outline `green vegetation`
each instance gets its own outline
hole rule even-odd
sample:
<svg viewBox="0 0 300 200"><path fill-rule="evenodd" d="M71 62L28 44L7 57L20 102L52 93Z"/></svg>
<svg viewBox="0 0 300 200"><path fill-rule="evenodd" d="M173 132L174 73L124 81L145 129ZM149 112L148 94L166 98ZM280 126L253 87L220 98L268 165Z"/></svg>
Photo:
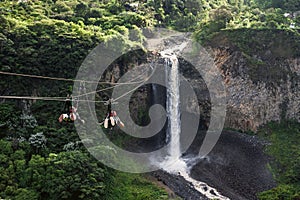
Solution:
<svg viewBox="0 0 300 200"><path fill-rule="evenodd" d="M108 199L126 199L143 200L147 199L152 200L159 200L168 199L168 195L165 191L157 189L157 186L153 185L150 181L139 175L133 174L129 174L120 172L116 172L116 176L111 181L111 185L108 185L108 187L111 187L111 192L107 194ZM115 186L117 185L118 187Z"/></svg>
<svg viewBox="0 0 300 200"><path fill-rule="evenodd" d="M101 163L93 158L85 149L82 145L75 131L73 124L66 125L61 125L56 122L57 115L51 116L51 112L46 113L44 108L40 109L41 113L35 113L36 106L33 110L33 115L27 115L18 110L13 104L0 104L0 131L1 135L0 142L0 167L1 171L0 186L0 197L7 199L115 199L154 199L168 199L167 193L150 182L141 175L124 173L113 170L106 167ZM39 126L37 121L34 116L49 118L48 126ZM117 133L112 138L122 145ZM128 164L135 165L128 160ZM52 126L49 122L53 122Z"/></svg>
<svg viewBox="0 0 300 200"><path fill-rule="evenodd" d="M299 52L300 50L300 35L296 32L289 30L254 29L250 29L242 28L244 29L230 30L225 30L220 33L215 35L216 40L221 39L228 39L228 44L236 46L240 50L244 53L250 56L256 55L260 55L261 59L267 58L270 60L274 60L283 58L300 56ZM271 51L267 56L267 50Z"/></svg>
<svg viewBox="0 0 300 200"><path fill-rule="evenodd" d="M263 192L259 195L260 199L266 200L271 199L277 200L282 199L299 199L300 197L300 135L300 124L296 122L285 121L280 123L271 123L259 131L259 135L266 137L271 140L271 145L267 149L267 153L274 157L274 161L271 163L270 168L274 175L274 176L278 183L277 187L268 191Z"/></svg>
<svg viewBox="0 0 300 200"><path fill-rule="evenodd" d="M0 194L1 198L30 199L122 199L123 196L126 199L167 199L167 195L163 190L158 188L150 182L146 180L139 175L133 174L127 174L106 169L101 164L84 152L73 150L74 151L61 152L57 154L51 153L45 157L38 155L31 155L30 159L25 149L29 149L25 141L16 144L8 141L0 140L1 150L0 152L1 162L0 166L1 170Z"/></svg>
<svg viewBox="0 0 300 200"><path fill-rule="evenodd" d="M164 27L181 31L190 31L194 33L194 38L201 43L212 45L228 41L232 45L242 51L252 70L250 74L253 80L262 79L258 66L263 66L275 79L285 72L269 70L264 59L255 57L256 54L264 55L267 49L272 49L272 59L276 60L285 57L299 57L300 42L298 30L300 22L300 15L294 18L285 17L283 13L299 11L300 5L298 0L246 0L152 0L146 1L120 0L22 0L16 1L0 0L0 71L66 78L74 78L83 60L98 43L117 38L127 46L142 46L144 41L141 28ZM0 104L0 177L0 198L13 199L167 199L166 193L147 181L142 176L117 172L107 168L90 156L83 147L73 125L56 123L62 107L60 102L25 101L30 110L24 110L24 102L18 101L7 101ZM299 154L297 147L299 128L298 124L281 124L278 128L273 124L271 139L273 144L268 151L280 162L271 166L280 184L277 188L261 194L262 199L272 198L283 199L299 198ZM0 95L36 96L64 96L72 91L72 82L66 82L0 75ZM125 145L128 137L117 133L110 137L120 146ZM132 54L117 61L120 65L128 67L131 59L136 59L137 55ZM143 109L138 110L139 121L146 124L149 120ZM106 109L100 105L96 105L101 114ZM291 23L295 23L295 29L290 27ZM288 132L291 137L284 137ZM128 30L134 30L131 35ZM288 154L292 159L286 158Z"/></svg>
<svg viewBox="0 0 300 200"><path fill-rule="evenodd" d="M6 141L0 140L1 150L1 181L0 194L2 198L30 199L96 199L105 193L105 185L103 180L107 175L105 177L103 167L85 153L78 151L62 152L58 154L49 154L46 158L39 155L31 155L30 160L22 148L27 143L23 142L19 143L19 147L13 147L11 143Z"/></svg>
<svg viewBox="0 0 300 200"><path fill-rule="evenodd" d="M198 21L195 27L195 36L197 40L201 42L205 41L213 36L214 34L223 30L250 29L260 29L264 30L268 29L273 30L278 29L287 30L295 30L290 27L290 23L299 21L298 16L294 19L289 18L284 16L284 13L295 11L290 9L287 7L279 7L272 4L265 5L266 1L242 1L236 0L234 1L215 1L203 2L202 7L203 11L202 11ZM286 4L293 5L297 5L300 3L287 1ZM300 26L296 23L296 27Z"/></svg>

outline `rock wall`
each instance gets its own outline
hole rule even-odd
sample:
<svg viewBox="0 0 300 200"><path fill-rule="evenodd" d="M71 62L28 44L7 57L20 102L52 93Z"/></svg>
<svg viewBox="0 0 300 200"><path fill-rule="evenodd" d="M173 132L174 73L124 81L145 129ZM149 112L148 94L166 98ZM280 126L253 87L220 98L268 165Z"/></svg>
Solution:
<svg viewBox="0 0 300 200"><path fill-rule="evenodd" d="M227 109L227 115L225 125L227 127L246 131L247 130L256 131L258 127L270 121L279 121L283 119L294 119L300 122L300 62L300 58L270 58L271 50L267 50L265 55L268 55L268 58L260 55L253 55L250 57L232 46L218 46L211 49L217 66L221 72L223 76L228 98Z"/></svg>
<svg viewBox="0 0 300 200"><path fill-rule="evenodd" d="M219 34L208 43L205 47L214 59L215 64L222 74L227 94L227 111L225 127L245 131L251 130L255 132L261 126L271 121L279 121L285 119L293 119L300 122L300 56L292 50L298 48L298 44L294 40L288 33L278 31L274 32L256 31L249 33L256 44L246 39L241 40L231 38L224 34ZM189 63L183 59L179 59L180 67L180 72L190 83L193 87L198 97L198 102L201 112L201 119L207 128L210 119L210 110L211 112L209 92L202 78ZM132 117L138 121L139 116L137 116L138 110L142 108L147 110L149 106L149 97L151 100L151 90L143 88L135 93L136 97L133 97L131 110L135 113ZM123 63L114 70L115 82L129 67L124 67ZM193 111L197 102L191 102L191 111ZM278 40L273 41L270 37L278 34ZM243 48L237 47L242 43ZM138 61L133 65L140 65ZM288 38L292 38L289 41L285 42ZM242 32L237 35L244 34ZM166 44L162 42L158 44ZM170 45L170 42L165 45ZM155 60L156 58L149 58Z"/></svg>

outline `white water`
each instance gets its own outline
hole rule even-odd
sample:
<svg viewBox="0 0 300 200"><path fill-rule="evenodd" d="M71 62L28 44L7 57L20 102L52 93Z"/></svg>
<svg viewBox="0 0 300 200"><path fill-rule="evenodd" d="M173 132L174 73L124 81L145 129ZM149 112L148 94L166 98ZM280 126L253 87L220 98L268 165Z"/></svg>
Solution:
<svg viewBox="0 0 300 200"><path fill-rule="evenodd" d="M180 85L178 67L178 60L175 55L171 54L172 55L165 55L165 71L166 77L167 95L166 108L168 119L168 125L167 132L166 143L169 143L168 155L160 165L162 168L170 173L175 173L179 171L186 171L187 169L186 163L181 159L180 136L181 132L180 111L180 102L179 87Z"/></svg>
<svg viewBox="0 0 300 200"><path fill-rule="evenodd" d="M175 160L179 159L181 157L180 142L181 125L180 118L180 113L179 106L180 108L179 87L179 83L180 85L178 74L178 61L176 57L177 56L173 56L168 59L166 59L165 72L166 72L167 82L167 100L166 104L167 114L169 121L168 120L167 138L170 143L169 153L170 159Z"/></svg>
<svg viewBox="0 0 300 200"><path fill-rule="evenodd" d="M167 96L166 108L167 112L168 119L167 140L166 142L169 143L168 156L164 160L164 161L159 163L160 167L167 172L181 175L184 179L191 183L194 189L198 191L210 199L228 200L229 198L223 196L215 189L209 186L205 183L198 181L190 177L189 172L190 171L187 166L188 160L184 160L180 157L182 156L180 145L181 124L180 117L180 93L179 89L180 85L178 65L178 60L175 54L163 52L161 54L166 59L165 70L166 74Z"/></svg>
<svg viewBox="0 0 300 200"><path fill-rule="evenodd" d="M207 197L207 198L212 199L224 200L228 200L230 199L226 197L221 195L217 190L207 185L206 183L198 181L190 177L190 175L185 171L183 172L179 172L182 177L186 180L188 181L193 185L194 189L198 191Z"/></svg>

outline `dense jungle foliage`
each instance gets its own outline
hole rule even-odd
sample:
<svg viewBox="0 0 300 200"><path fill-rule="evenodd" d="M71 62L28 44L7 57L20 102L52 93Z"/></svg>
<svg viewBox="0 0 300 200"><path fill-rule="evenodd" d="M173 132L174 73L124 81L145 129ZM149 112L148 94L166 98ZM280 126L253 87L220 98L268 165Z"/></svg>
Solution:
<svg viewBox="0 0 300 200"><path fill-rule="evenodd" d="M83 60L97 44L116 38L128 46L143 46L144 39L141 28L163 27L183 31L193 31L195 39L204 44L218 34L226 31L239 48L249 52L254 39L248 40L258 31L269 35L278 30L294 35L291 40L299 41L300 13L300 2L296 0L156 0L139 1L123 0L12 0L0 0L0 71L56 77L74 78ZM118 172L108 168L94 159L84 148L72 124L59 124L57 120L62 108L62 102L6 100L0 99L0 198L11 199L168 199L167 193L148 181L143 176ZM299 199L299 166L299 124L292 125L275 127L269 137L273 143L268 150L280 164L270 166L279 182L278 187L261 195L261 199ZM0 95L37 96L64 96L72 91L72 83L60 81L1 75L0 82ZM109 137L124 145L117 133ZM250 51L254 51L259 47L253 46Z"/></svg>
<svg viewBox="0 0 300 200"><path fill-rule="evenodd" d="M276 188L264 192L260 194L260 199L266 200L271 199L300 199L300 184L299 180L300 176L300 152L299 148L300 142L300 123L288 121L284 121L279 124L274 122L269 124L261 129L258 134L269 139L273 145L268 146L267 151L268 154L274 157L272 164L271 162L269 167L273 173L278 185Z"/></svg>

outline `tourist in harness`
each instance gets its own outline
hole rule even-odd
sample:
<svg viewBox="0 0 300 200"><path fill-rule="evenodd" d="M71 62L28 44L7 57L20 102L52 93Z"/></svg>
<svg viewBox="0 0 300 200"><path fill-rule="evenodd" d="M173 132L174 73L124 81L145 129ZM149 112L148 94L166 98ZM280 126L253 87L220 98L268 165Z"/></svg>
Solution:
<svg viewBox="0 0 300 200"><path fill-rule="evenodd" d="M76 106L73 106L72 103L72 97L68 94L66 99L64 105L62 112L62 113L58 119L60 123L63 122L75 122L73 121L78 120L82 123L85 123L85 121L81 119L77 111L78 107L78 101L76 102Z"/></svg>
<svg viewBox="0 0 300 200"><path fill-rule="evenodd" d="M106 119L105 117L103 124L104 122L104 128L111 128L111 129L116 125L118 125L120 127L124 127L124 123L122 122L118 116L116 111L112 110L111 106L113 102L113 99L109 99L106 103L107 107L107 112Z"/></svg>

